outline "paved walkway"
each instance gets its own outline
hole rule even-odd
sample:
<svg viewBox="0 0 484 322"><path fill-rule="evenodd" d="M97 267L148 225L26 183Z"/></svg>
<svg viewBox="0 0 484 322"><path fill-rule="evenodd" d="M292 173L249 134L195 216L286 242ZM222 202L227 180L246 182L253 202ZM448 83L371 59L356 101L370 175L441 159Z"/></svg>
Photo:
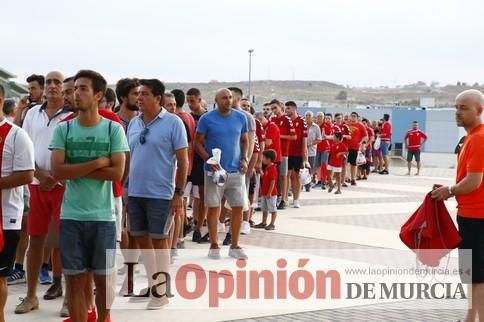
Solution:
<svg viewBox="0 0 484 322"><path fill-rule="evenodd" d="M345 188L342 195L329 194L325 191L317 190L302 193L301 209L292 208L280 211L275 231L254 230L248 235L241 238L242 245L246 248L251 261L263 264L263 257L270 259L290 254L300 256L313 256L314 261L321 259L321 267L349 268L361 266L382 267L394 264L409 254L399 239L398 233L402 224L419 205L434 183L450 184L455 170L434 168L424 169L421 176L405 177L406 169L397 168L388 176L372 175L368 181L359 181L356 187ZM326 300L322 305L301 305L290 303L282 307L277 305L252 308L252 303L235 307L226 306L222 309L211 309L195 306L191 308L174 299L169 306L160 311L148 311L143 309L145 304L129 304L126 298L117 297L112 313L112 321L202 321L413 321L455 321L464 317L465 301L452 301L439 308L440 301L407 300L385 301L381 300L369 301L342 302ZM39 310L20 317L12 313L19 297L25 294L25 285L18 285L10 288L6 309L6 321L61 321L57 314L63 300L41 301ZM174 265L175 270L186 261L199 264L207 270L220 269L217 265L232 265L233 261L223 258L221 262L206 260L207 245L199 245L186 240L187 248L203 253L181 253ZM136 278L137 290L146 284L146 277L141 273ZM454 214L455 202L447 202L448 209ZM39 295L43 294L47 287L40 286ZM225 258L227 250L225 246L221 252ZM260 221L260 211L254 221ZM121 276L118 280L118 290L122 280ZM455 260L449 266L455 266Z"/></svg>

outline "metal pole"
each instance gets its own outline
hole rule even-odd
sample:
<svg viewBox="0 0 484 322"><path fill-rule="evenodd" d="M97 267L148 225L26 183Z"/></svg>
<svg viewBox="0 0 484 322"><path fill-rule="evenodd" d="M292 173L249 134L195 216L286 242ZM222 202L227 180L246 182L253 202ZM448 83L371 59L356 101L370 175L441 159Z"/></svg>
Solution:
<svg viewBox="0 0 484 322"><path fill-rule="evenodd" d="M248 88L248 98L250 102L252 102L251 93L251 56L253 51L255 51L252 49L250 49L248 50L249 54L249 71Z"/></svg>

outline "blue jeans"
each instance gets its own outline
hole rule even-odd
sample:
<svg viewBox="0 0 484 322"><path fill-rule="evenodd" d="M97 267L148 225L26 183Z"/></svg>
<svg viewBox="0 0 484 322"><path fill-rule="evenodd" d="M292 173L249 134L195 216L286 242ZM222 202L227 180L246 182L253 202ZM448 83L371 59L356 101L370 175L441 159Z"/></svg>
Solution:
<svg viewBox="0 0 484 322"><path fill-rule="evenodd" d="M63 220L61 219L60 223L59 240L61 259L64 274L69 275L75 275L88 272L92 272L97 275L109 275L113 273L115 262L116 238L116 229L115 222Z"/></svg>
<svg viewBox="0 0 484 322"><path fill-rule="evenodd" d="M383 157L384 157L388 156L389 150L389 149L391 142L389 141L381 141L380 149Z"/></svg>

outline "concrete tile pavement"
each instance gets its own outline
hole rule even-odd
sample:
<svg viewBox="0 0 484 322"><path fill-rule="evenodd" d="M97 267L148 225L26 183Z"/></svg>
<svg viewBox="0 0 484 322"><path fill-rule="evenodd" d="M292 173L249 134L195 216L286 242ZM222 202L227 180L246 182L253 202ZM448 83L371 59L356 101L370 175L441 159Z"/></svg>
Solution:
<svg viewBox="0 0 484 322"><path fill-rule="evenodd" d="M372 175L368 181L358 183L356 187L345 188L342 195L338 196L319 190L313 190L308 193L302 192L301 209L290 208L280 211L275 232L269 232L252 230L251 234L242 237L241 241L250 256L256 250L271 251L289 249L299 249L302 254L305 248L309 254L318 249L332 249L336 251L327 252L326 260L345 265L357 262L372 265L389 264L373 255L366 256L352 256L346 251L337 251L339 249L372 251L376 249L392 249L396 251L406 250L398 238L399 227L418 206L433 183L449 183L452 179L454 169L425 168L420 177L405 177L405 168L394 168L390 176ZM132 321L136 320L151 321L165 320L188 321L338 321L453 321L463 318L465 306L460 303L455 308L446 310L432 310L428 307L434 304L411 300L398 303L381 303L376 300L374 304L355 307L336 307L329 305L326 309L314 308L299 308L292 307L285 309L268 307L264 309L176 309L168 307L160 311L148 311L143 309L144 305L132 306L128 309L122 309L126 299L118 297L112 313L112 321ZM61 321L57 314L63 300L41 301L41 309L22 316L12 314L18 298L25 295L25 285L17 285L10 288L6 309L6 321ZM199 245L186 240L187 248L207 250L207 245ZM138 285L146 284L146 277L141 274L135 278ZM453 211L455 203L451 201L447 205L449 210ZM39 290L39 297L48 288L42 285ZM257 212L254 221L258 222L261 214ZM118 287L122 281L118 277ZM179 261L183 262L183 253Z"/></svg>

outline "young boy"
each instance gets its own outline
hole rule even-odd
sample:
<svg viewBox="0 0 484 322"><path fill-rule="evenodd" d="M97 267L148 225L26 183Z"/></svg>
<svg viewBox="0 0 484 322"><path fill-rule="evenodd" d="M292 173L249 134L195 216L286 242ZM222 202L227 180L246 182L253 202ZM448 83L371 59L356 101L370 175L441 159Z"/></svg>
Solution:
<svg viewBox="0 0 484 322"><path fill-rule="evenodd" d="M334 142L331 148L330 156L327 169L328 171L328 176L329 186L328 193L331 193L334 187L336 185L338 190L334 194L341 194L341 183L342 179L341 177L342 169L344 165L343 161L344 157L348 152L346 145L342 141L344 135L340 132L336 132L334 135ZM333 172L335 177L336 184L333 184L332 177Z"/></svg>
<svg viewBox="0 0 484 322"><path fill-rule="evenodd" d="M276 152L273 150L267 150L263 152L263 157L262 162L265 168L264 173L262 178L261 199L261 207L263 214L262 222L254 226L254 228L265 228L265 230L275 230L275 222L277 215L277 185L276 185L278 177L277 169L274 163L276 159ZM271 222L268 226L266 224L269 211L271 214Z"/></svg>

